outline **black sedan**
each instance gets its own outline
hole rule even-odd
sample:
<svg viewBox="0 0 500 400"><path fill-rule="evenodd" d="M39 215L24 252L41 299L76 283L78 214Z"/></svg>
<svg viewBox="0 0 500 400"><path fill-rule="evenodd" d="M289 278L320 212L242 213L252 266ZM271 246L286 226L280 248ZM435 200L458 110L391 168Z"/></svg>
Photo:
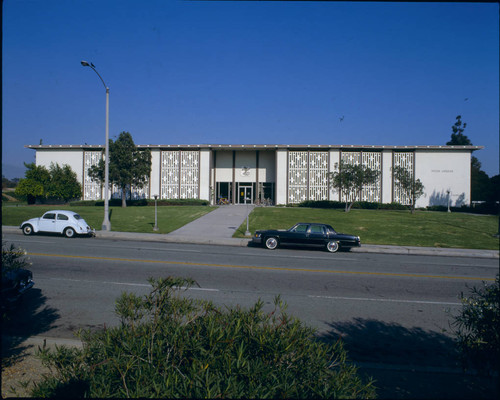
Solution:
<svg viewBox="0 0 500 400"><path fill-rule="evenodd" d="M260 230L256 231L252 239L253 243L263 245L267 248L273 250L282 244L291 245L311 245L322 246L328 251L333 253L340 249L348 249L360 246L360 237L336 232L330 225L315 223L298 223L287 230Z"/></svg>
<svg viewBox="0 0 500 400"><path fill-rule="evenodd" d="M6 310L16 303L22 295L34 286L34 282L32 276L32 272L26 269L20 268L2 268L1 287L1 306L2 310Z"/></svg>

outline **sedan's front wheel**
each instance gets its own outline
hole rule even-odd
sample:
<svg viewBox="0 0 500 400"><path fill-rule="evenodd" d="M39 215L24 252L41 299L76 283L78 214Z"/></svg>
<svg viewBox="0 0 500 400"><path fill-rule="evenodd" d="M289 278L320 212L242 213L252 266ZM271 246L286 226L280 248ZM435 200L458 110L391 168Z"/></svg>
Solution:
<svg viewBox="0 0 500 400"><path fill-rule="evenodd" d="M73 228L69 227L64 230L64 235L68 238L73 238L75 236L75 232Z"/></svg>
<svg viewBox="0 0 500 400"><path fill-rule="evenodd" d="M328 241L326 245L326 250L332 253L337 252L339 248L339 243L336 241Z"/></svg>
<svg viewBox="0 0 500 400"><path fill-rule="evenodd" d="M28 225L24 225L22 229L24 235L32 235L33 233L33 229L31 225L27 224Z"/></svg>
<svg viewBox="0 0 500 400"><path fill-rule="evenodd" d="M276 249L278 246L278 242L277 238L273 237L268 237L270 238L266 238L265 243L266 248L272 250Z"/></svg>

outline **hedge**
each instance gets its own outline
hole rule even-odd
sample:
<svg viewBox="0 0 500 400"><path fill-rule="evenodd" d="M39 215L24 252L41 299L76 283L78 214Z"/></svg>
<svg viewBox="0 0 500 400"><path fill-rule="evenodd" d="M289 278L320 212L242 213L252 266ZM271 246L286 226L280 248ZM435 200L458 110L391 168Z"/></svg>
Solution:
<svg viewBox="0 0 500 400"><path fill-rule="evenodd" d="M209 200L191 199L162 199L157 201L157 206L201 206L210 205ZM127 206L155 206L155 200L147 199L141 199L139 200L127 200L126 202ZM104 206L104 200L99 200L97 201L74 201L69 204L72 206L95 206L100 207ZM122 206L122 200L120 199L109 199L109 206Z"/></svg>
<svg viewBox="0 0 500 400"><path fill-rule="evenodd" d="M363 201L365 202L354 202L353 207L351 208L360 209L375 209L398 210L407 210L409 206L405 206L398 203L385 203L369 202ZM297 207L319 208L323 208L344 209L346 204L345 202L333 201L321 200L323 201L314 201L310 200L308 201L304 201L298 204Z"/></svg>

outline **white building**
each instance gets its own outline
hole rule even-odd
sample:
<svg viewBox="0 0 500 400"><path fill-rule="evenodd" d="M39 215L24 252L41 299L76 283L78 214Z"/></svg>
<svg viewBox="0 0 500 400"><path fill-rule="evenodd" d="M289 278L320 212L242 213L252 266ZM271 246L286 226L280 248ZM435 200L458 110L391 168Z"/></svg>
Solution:
<svg viewBox="0 0 500 400"><path fill-rule="evenodd" d="M328 186L328 175L340 161L355 164L362 164L379 171L378 183L364 188L361 201L388 203L395 202L407 204L408 200L393 179L391 167L402 166L411 171L416 179L420 179L424 186L424 195L418 199L416 206L447 205L449 199L452 206L469 205L471 196L471 151L482 149L482 146L365 146L343 145L138 145L138 148L150 148L152 156L152 167L149 183L145 188L131 191L132 198L152 198L157 195L162 199L192 198L210 200L213 204L222 199L234 204L256 203L266 201L272 204L292 204L307 200L328 200L345 201L337 191ZM75 171L82 186L84 200L101 200L103 191L101 185L90 180L87 173L88 169L102 158L104 145L28 145L36 151L36 164L49 167L51 163L68 164ZM110 196L120 198L121 192L113 187Z"/></svg>

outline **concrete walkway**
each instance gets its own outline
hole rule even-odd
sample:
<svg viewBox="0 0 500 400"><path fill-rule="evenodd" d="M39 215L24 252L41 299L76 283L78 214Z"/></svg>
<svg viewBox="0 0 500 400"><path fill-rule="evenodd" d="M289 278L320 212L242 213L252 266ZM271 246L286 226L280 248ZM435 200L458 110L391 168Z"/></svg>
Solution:
<svg viewBox="0 0 500 400"><path fill-rule="evenodd" d="M240 225L246 221L247 214L251 213L255 205L224 205L188 224L179 229L168 234L169 236L184 237L206 237L210 236L220 238L231 238Z"/></svg>

